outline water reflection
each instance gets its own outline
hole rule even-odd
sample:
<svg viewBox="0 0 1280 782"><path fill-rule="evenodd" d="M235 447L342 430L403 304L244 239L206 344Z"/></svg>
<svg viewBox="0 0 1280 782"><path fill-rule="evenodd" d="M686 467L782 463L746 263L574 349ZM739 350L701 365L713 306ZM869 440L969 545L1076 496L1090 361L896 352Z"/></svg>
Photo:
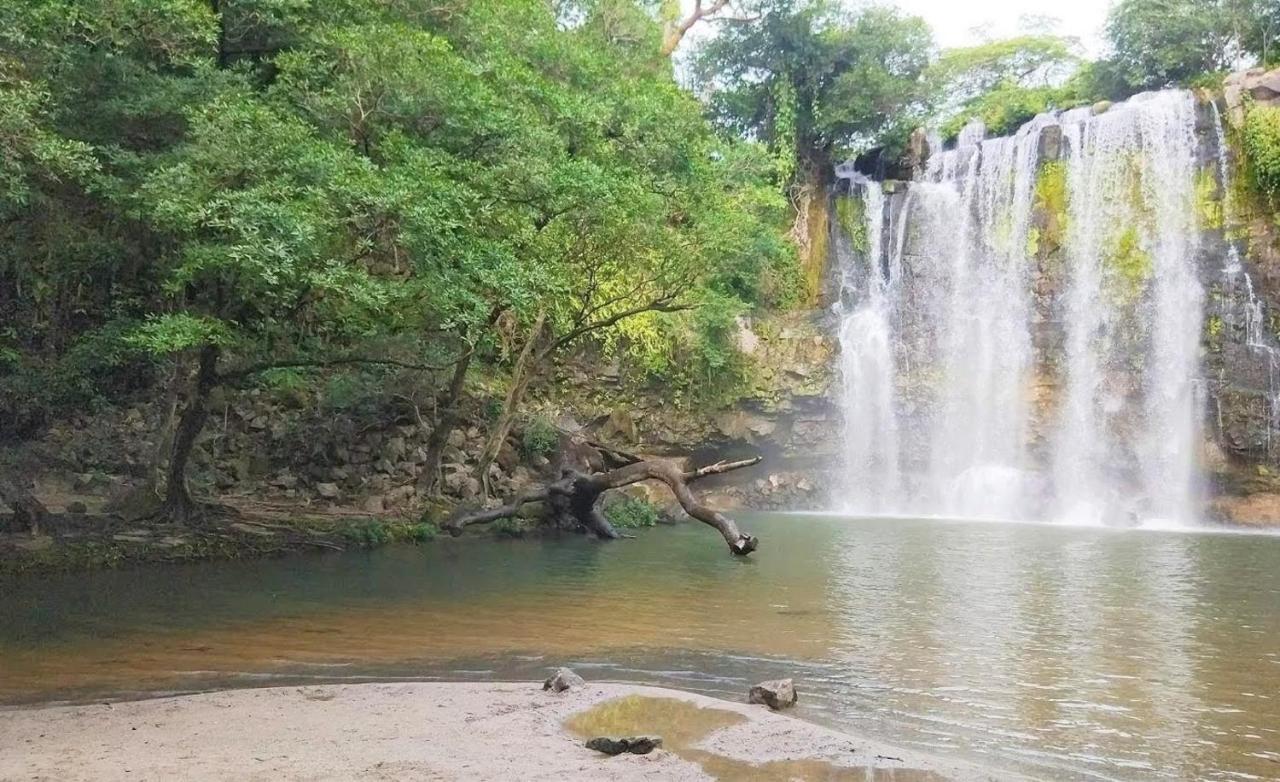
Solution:
<svg viewBox="0 0 1280 782"><path fill-rule="evenodd" d="M385 678L537 678L548 665L571 661L590 677L664 683L737 699L751 680L793 674L802 684L801 714L924 748L938 748L1055 779L1280 778L1280 538L1077 529L1054 526L776 516L750 520L768 545L750 560L732 559L697 525L655 530L620 545L600 545L577 539L504 543L444 541L430 547L268 562L159 568L0 584L0 701L17 702L245 684Z"/></svg>

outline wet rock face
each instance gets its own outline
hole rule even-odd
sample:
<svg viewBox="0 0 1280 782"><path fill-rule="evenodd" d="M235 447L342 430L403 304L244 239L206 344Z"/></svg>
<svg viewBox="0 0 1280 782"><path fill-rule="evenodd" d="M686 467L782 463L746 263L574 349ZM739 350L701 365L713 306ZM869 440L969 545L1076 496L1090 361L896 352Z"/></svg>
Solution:
<svg viewBox="0 0 1280 782"><path fill-rule="evenodd" d="M1280 102L1280 69L1266 70L1262 68L1252 68L1247 70L1234 73L1228 76L1224 83L1224 98L1227 109L1227 117L1232 124L1238 127L1243 122L1246 99L1256 104L1267 105Z"/></svg>
<svg viewBox="0 0 1280 782"><path fill-rule="evenodd" d="M663 740L658 736L636 736L634 737L595 737L586 742L587 748L612 756L628 753L642 755L647 754L662 746Z"/></svg>
<svg viewBox="0 0 1280 782"><path fill-rule="evenodd" d="M558 693L574 688L585 686L585 681L578 675L570 669L565 667L560 667L543 683L543 690L547 690Z"/></svg>
<svg viewBox="0 0 1280 782"><path fill-rule="evenodd" d="M792 678L761 682L750 689L748 696L749 703L766 705L773 710L778 710L791 707L797 702L798 698Z"/></svg>

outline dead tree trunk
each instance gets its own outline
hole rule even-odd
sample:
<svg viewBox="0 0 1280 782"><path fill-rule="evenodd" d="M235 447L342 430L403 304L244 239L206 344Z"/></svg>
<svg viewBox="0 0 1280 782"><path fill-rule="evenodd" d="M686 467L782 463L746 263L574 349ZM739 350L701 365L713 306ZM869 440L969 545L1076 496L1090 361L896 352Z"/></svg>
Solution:
<svg viewBox="0 0 1280 782"><path fill-rule="evenodd" d="M720 462L687 472L682 472L667 462L642 460L603 472L588 474L572 469L565 469L560 478L548 484L542 489L520 495L500 507L459 515L444 525L452 535L459 535L466 526L486 523L517 515L526 503L544 502L553 521L577 523L602 538L620 538L599 508L599 500L606 491L647 480L659 480L667 485L686 512L692 517L716 529L735 555L747 555L757 548L759 539L740 530L732 519L700 502L688 487L688 483L704 477L750 466L760 462L760 457L731 462Z"/></svg>

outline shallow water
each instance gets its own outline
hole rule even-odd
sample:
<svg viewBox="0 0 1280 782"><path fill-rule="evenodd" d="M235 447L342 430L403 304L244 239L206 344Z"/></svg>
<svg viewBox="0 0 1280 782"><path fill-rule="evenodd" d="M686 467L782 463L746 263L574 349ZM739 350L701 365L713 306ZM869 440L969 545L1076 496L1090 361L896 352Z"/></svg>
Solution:
<svg viewBox="0 0 1280 782"><path fill-rule="evenodd" d="M1074 528L1046 525L774 515L745 518L743 526L762 537L762 549L747 560L730 558L715 533L695 523L646 531L638 539L606 545L577 538L507 543L444 540L425 546L268 561L150 568L5 583L0 606L0 702L27 703L264 684L394 678L540 679L550 665L570 664L586 677L669 685L739 699L754 680L791 674L802 692L798 715L906 744L1052 779L1280 779L1280 537Z"/></svg>

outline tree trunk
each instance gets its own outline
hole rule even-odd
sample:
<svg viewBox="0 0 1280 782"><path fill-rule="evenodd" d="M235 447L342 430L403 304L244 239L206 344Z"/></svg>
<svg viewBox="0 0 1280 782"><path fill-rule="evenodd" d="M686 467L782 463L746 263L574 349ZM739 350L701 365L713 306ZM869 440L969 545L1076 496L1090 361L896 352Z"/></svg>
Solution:
<svg viewBox="0 0 1280 782"><path fill-rule="evenodd" d="M218 347L207 345L200 349L196 373L175 430L166 478L165 499L162 509L163 514L176 521L187 522L194 518L198 507L190 494L186 474L188 462L196 441L208 418L208 396L218 382L216 367L219 354Z"/></svg>
<svg viewBox="0 0 1280 782"><path fill-rule="evenodd" d="M512 380L500 415L491 432L478 464L477 476L481 482L485 497L491 496L489 481L489 467L496 458L513 425L518 409L538 364L547 358L547 352L539 352L538 347L545 324L545 310L537 316L512 373Z"/></svg>
<svg viewBox="0 0 1280 782"><path fill-rule="evenodd" d="M419 482L420 491L424 494L431 494L439 484L442 455L450 435L456 427L460 417L458 406L465 384L466 377L473 353L471 350L456 363L444 401L428 439L426 450L426 457Z"/></svg>
<svg viewBox="0 0 1280 782"><path fill-rule="evenodd" d="M31 494L21 481L0 477L0 497L14 512L18 523L23 526L34 535L39 534L41 525L49 514L43 503Z"/></svg>
<svg viewBox="0 0 1280 782"><path fill-rule="evenodd" d="M475 349L475 342L467 343L465 330L462 335L467 352L461 356L454 368L443 405L438 407L438 413L427 442L426 457L419 483L420 493L429 494L435 490L440 480L440 471L443 452L450 435L456 427L460 419L459 403L465 388L466 377ZM505 310L501 307L494 307L487 320L486 327L491 329Z"/></svg>
<svg viewBox="0 0 1280 782"><path fill-rule="evenodd" d="M716 529L724 539L733 554L745 556L758 548L758 538L739 530L734 521L700 502L689 489L688 483L709 475L718 474L754 465L760 461L760 456L735 462L720 462L688 472L681 472L668 462L640 461L604 472L589 474L570 469L565 470L561 478L548 484L542 490L526 493L499 507L456 516L443 526L452 534L459 535L466 526L486 523L517 515L525 504L544 501L549 507L550 516L558 523L577 523L602 538L620 537L600 511L598 503L604 492L649 479L659 480L667 485L686 512L692 517Z"/></svg>

